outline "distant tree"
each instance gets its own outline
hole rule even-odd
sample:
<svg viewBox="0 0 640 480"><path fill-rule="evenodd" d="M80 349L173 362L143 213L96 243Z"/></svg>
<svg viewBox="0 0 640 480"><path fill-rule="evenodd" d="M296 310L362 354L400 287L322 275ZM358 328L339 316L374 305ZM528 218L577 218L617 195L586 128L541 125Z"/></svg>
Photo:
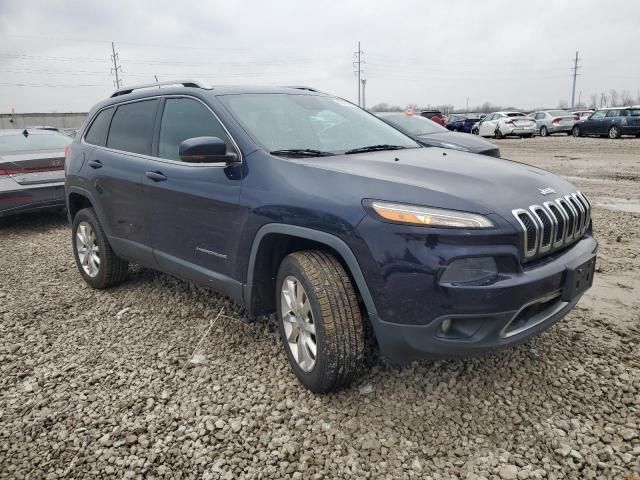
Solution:
<svg viewBox="0 0 640 480"><path fill-rule="evenodd" d="M598 94L596 93L590 95L590 107L593 108L597 108L598 96Z"/></svg>
<svg viewBox="0 0 640 480"><path fill-rule="evenodd" d="M621 94L621 102L622 106L629 106L634 103L633 102L633 97L629 91L625 90L623 90Z"/></svg>
<svg viewBox="0 0 640 480"><path fill-rule="evenodd" d="M565 100L559 100L557 107L557 108L562 109L567 109L568 107L568 102Z"/></svg>
<svg viewBox="0 0 640 480"><path fill-rule="evenodd" d="M612 88L609 92L610 100L610 105L616 107L614 106L619 106L619 95L617 90Z"/></svg>
<svg viewBox="0 0 640 480"><path fill-rule="evenodd" d="M402 111L401 107L397 105L391 105L387 103L383 102L370 107L370 111L377 112L385 112L398 111Z"/></svg>

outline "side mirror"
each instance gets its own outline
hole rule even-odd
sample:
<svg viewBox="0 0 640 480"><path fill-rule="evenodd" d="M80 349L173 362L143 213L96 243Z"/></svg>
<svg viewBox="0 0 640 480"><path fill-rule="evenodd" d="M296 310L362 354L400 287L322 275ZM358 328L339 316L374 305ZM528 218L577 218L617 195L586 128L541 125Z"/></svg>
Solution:
<svg viewBox="0 0 640 480"><path fill-rule="evenodd" d="M227 145L223 140L217 137L196 137L187 139L180 143L179 148L179 154L181 161L189 163L234 163L238 161L238 157L235 153L227 152Z"/></svg>

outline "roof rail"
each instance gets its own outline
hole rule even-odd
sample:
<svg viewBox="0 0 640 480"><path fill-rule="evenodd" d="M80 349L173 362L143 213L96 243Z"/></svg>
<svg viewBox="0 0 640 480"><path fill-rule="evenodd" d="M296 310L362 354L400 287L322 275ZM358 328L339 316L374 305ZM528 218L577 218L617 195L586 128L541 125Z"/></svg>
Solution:
<svg viewBox="0 0 640 480"><path fill-rule="evenodd" d="M314 88L306 86L284 86L284 88L289 88L308 91L319 93L323 93L318 90Z"/></svg>
<svg viewBox="0 0 640 480"><path fill-rule="evenodd" d="M198 88L210 90L213 88L203 82L196 80L175 80L173 81L167 81L144 84L121 88L113 92L111 98L131 93L135 90L147 88L159 87L173 85L181 85L184 87Z"/></svg>

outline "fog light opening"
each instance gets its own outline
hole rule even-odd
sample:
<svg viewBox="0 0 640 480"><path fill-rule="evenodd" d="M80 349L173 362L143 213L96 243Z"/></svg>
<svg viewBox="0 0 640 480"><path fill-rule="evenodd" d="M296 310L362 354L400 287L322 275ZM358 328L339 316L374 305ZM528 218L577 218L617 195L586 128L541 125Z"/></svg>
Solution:
<svg viewBox="0 0 640 480"><path fill-rule="evenodd" d="M443 333L446 334L450 331L452 322L450 318L447 318L441 322L440 328Z"/></svg>

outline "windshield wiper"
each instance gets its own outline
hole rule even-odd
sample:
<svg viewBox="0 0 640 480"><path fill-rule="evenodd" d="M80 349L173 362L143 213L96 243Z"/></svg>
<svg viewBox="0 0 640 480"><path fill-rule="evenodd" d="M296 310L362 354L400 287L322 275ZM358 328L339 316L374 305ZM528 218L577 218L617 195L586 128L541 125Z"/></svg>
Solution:
<svg viewBox="0 0 640 480"><path fill-rule="evenodd" d="M273 155L293 157L318 157L331 156L336 154L331 152L318 150L314 149L282 149L269 152Z"/></svg>
<svg viewBox="0 0 640 480"><path fill-rule="evenodd" d="M345 154L353 154L369 152L375 151L392 150L404 149L408 147L396 145L382 144L374 145L357 148L345 151Z"/></svg>

